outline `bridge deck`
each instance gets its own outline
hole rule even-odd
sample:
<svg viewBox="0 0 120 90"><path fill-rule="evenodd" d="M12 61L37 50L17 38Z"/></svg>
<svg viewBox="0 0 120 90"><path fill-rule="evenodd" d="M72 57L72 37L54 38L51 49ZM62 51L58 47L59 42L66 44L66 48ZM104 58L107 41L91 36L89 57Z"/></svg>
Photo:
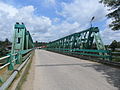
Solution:
<svg viewBox="0 0 120 90"><path fill-rule="evenodd" d="M32 69L29 73L27 80L22 87L22 90L119 90L120 88L119 83L120 85L120 70L116 68L114 68L97 63L79 59L77 58L67 56L51 52L42 50L36 50L34 58L34 63L33 61L31 70Z"/></svg>

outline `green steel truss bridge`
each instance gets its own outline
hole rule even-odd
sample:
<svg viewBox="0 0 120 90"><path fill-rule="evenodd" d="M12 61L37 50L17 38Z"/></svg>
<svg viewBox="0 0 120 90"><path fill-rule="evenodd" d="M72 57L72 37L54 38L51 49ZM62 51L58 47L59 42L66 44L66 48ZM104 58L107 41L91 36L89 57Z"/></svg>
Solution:
<svg viewBox="0 0 120 90"><path fill-rule="evenodd" d="M62 52L75 54L82 55L96 56L98 57L109 58L107 59L111 60L110 52L106 50L104 45L102 41L100 36L98 27L92 27L88 29L77 33L72 34L62 38L49 43L48 42L47 49L48 50L52 50L60 52L62 51ZM92 48L95 48L93 51ZM84 53L87 52L89 53ZM99 54L94 54L97 53Z"/></svg>
<svg viewBox="0 0 120 90"><path fill-rule="evenodd" d="M6 56L0 58L0 90L5 90L9 88L18 75L22 75L20 73L23 69L27 67L30 62L31 62L32 56L34 56L34 52L36 54L35 57L37 57L36 62L37 63L33 66L37 65L41 67L60 66L66 66L66 67L74 65L81 67L82 69L83 67L80 62L69 60L71 61L66 60L67 58L70 59L70 57L66 56L59 55L61 54L65 54L71 56L76 56L80 58L84 58L84 60L87 56L87 59L92 59L93 61L97 61L103 63L109 64L117 66L120 66L119 62L114 62L112 58L111 51L107 50L106 49L102 41L100 36L98 27L92 27L86 30L69 35L54 41L50 42L43 48L39 50L38 48L34 47L34 44L31 36L29 32L26 28L24 24L16 23L14 27L14 33L13 37L11 53L10 53ZM34 90L39 90L38 88L40 87L39 84L36 83L37 79L39 80L39 74L36 74L36 73L42 73L39 71L38 71L36 72L35 72L35 79L36 81L34 81L35 85L36 85ZM106 85L107 84L105 82L101 82L104 84L97 84L101 86L101 90L118 90L111 87L110 88L108 84L107 88L106 86L103 89L102 86ZM45 86L46 85L42 85L40 90L58 90L57 88L60 88L59 86L51 87L51 89L43 86ZM72 86L69 90L80 90L79 86L73 86L70 84ZM88 86L88 89L87 88L83 90L95 90L97 89L95 88L91 87L91 89ZM57 64L49 65L49 62L56 63L64 63L62 64ZM65 88L63 84L63 89L62 88L60 90L64 90L68 90L68 89L67 85ZM92 65L94 64L96 64L89 61L88 60L87 65L88 63ZM56 80L58 80L58 78L56 78L57 74L54 74L53 75L53 80L55 75ZM64 62L65 59L65 62L71 62L72 64L68 64L62 62ZM62 81L60 79L59 82L60 86L61 86ZM81 60L82 64L86 64L87 63ZM38 60L40 58L41 62L40 64ZM85 73L88 73L83 71L81 75ZM120 81L120 78L117 78L118 82ZM93 71L92 70L93 74L97 73L94 71ZM73 64L73 63L73 62L77 62L77 64ZM78 67L73 70L75 72L76 69L78 69ZM115 85L119 88L118 89L120 88L119 85ZM68 77L64 76L62 77L66 77L65 80ZM89 81L85 82L89 84ZM45 82L51 85L53 85L47 82ZM60 59L63 57L64 57L64 59ZM48 80L49 78L49 73L48 75ZM47 60L51 60L52 61L47 61ZM48 69L49 70L48 72L50 72L51 68L50 70ZM118 74L120 74L120 69L119 72ZM52 73L56 73L56 71ZM65 73L69 72L69 70ZM61 76L58 75L60 78ZM34 68L37 69L37 67ZM90 71L91 72L87 72L90 73L92 72ZM45 77L41 78L44 79L44 78ZM90 83L92 83L91 80ZM84 89L86 87L85 85ZM43 89L42 88L42 87L45 88ZM52 52L47 52L50 51ZM102 64L101 65L103 68ZM85 71L85 66L84 69ZM111 68L113 67L108 67ZM44 75L44 72L42 72L43 73ZM52 84L55 85L57 84ZM29 89L24 89L27 90ZM46 72L47 73L47 69Z"/></svg>
<svg viewBox="0 0 120 90"><path fill-rule="evenodd" d="M2 87L1 85L0 90L6 90L15 78L16 76L19 72L24 66L31 57L33 54L34 50L34 46L32 38L29 32L29 30L28 32L24 24L22 23L23 24L16 23L14 27L14 32L12 46L11 54L10 52L7 56L0 58L1 63L0 72L1 70L0 74L1 72L0 80ZM5 75L4 73L7 69L7 73ZM13 71L13 73L9 72L12 71ZM7 75L9 74L12 76Z"/></svg>

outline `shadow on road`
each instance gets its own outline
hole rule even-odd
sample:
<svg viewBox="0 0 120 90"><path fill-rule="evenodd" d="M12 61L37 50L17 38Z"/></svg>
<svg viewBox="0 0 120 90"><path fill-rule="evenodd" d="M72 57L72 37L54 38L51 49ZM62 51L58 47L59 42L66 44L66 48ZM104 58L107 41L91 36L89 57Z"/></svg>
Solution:
<svg viewBox="0 0 120 90"><path fill-rule="evenodd" d="M120 90L120 69L118 68L113 68L113 67L101 64L99 64L91 63L93 64L89 63L75 63L73 64L52 64L38 65L35 66L39 67L52 67L56 66L54 67L59 66L78 66L87 67L94 68L97 72L101 72L104 76L106 78L107 82L113 85L115 86L113 87L116 87Z"/></svg>
<svg viewBox="0 0 120 90"><path fill-rule="evenodd" d="M120 69L118 68L112 68L112 67L101 64L92 64L90 65L83 65L81 66L87 67L91 67L95 69L96 71L100 72L104 75L108 82L109 83L113 85L115 86L113 87L116 87L120 90Z"/></svg>

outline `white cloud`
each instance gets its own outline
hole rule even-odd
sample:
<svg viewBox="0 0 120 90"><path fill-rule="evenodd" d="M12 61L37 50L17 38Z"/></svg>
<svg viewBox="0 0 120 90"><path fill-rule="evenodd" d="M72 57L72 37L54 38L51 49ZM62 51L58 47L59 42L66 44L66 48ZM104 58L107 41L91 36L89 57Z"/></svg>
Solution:
<svg viewBox="0 0 120 90"><path fill-rule="evenodd" d="M52 6L52 7L56 6L56 0L43 0L42 3L43 6L46 7Z"/></svg>
<svg viewBox="0 0 120 90"><path fill-rule="evenodd" d="M1 37L0 40L4 40L5 38L9 38L11 41L11 37L13 33L13 27L16 21L17 22L24 22L27 28L30 32L35 34L38 33L45 33L49 30L48 29L51 25L51 21L48 17L42 16L36 16L34 13L35 10L33 6L27 6L20 8L16 8L10 5L3 3L0 2L0 5L4 7L0 7L0 19L1 17L0 24L0 33ZM36 37L41 38L39 35ZM34 40L37 40L34 37L33 35ZM8 9L5 9L6 8Z"/></svg>
<svg viewBox="0 0 120 90"><path fill-rule="evenodd" d="M114 40L120 41L120 31L113 31L108 28L105 29L105 30L101 32L102 39L105 44L109 44Z"/></svg>
<svg viewBox="0 0 120 90"><path fill-rule="evenodd" d="M18 10L12 6L10 5L8 5L4 3L0 2L0 12L2 12L8 14L7 16L11 16L9 17L14 16L15 16L16 13L18 13Z"/></svg>
<svg viewBox="0 0 120 90"><path fill-rule="evenodd" d="M95 21L101 20L101 19L105 17L106 13L106 10L102 4L100 4L98 0L73 0L73 2L69 3L62 3L62 11L58 13L67 19L69 21L76 21L82 24L82 25L86 25L85 24L89 23L90 19L94 16L95 16Z"/></svg>
<svg viewBox="0 0 120 90"><path fill-rule="evenodd" d="M71 24L65 21L62 22L62 23L51 27L49 33L52 35L51 40L55 40L63 37L67 35L69 35L78 31L80 27L80 24L76 22Z"/></svg>
<svg viewBox="0 0 120 90"><path fill-rule="evenodd" d="M62 8L61 12L58 12L58 14L62 16L67 20L65 21L71 22L75 22L79 23L80 27L79 25L79 29L84 30L85 27L86 29L89 25L90 20L92 16L95 16L95 18L94 22L100 22L98 21L103 20L105 19L105 15L110 12L106 10L109 8L103 6L103 5L99 3L99 0L73 0L73 2L69 3L62 3ZM106 44L110 44L113 40L117 40L120 41L120 31L112 31L108 26L111 21L112 20L107 20L106 23L106 28L100 32L104 43ZM70 28L72 27L67 26ZM72 34L74 32L73 30Z"/></svg>
<svg viewBox="0 0 120 90"><path fill-rule="evenodd" d="M13 26L17 20L19 22L24 22L27 28L32 34L34 33L33 39L35 40L46 41L54 40L58 38L62 37L66 35L71 34L77 31L80 25L76 22L72 23L68 23L67 21L63 21L61 24L53 25L52 22L58 23L57 22L61 21L57 18L56 18L52 21L51 20L50 18L43 16L36 16L34 13L35 10L33 6L27 6L20 8L16 8L10 5L6 4L5 3L6 8L13 7L9 9L8 10L6 14L6 10L5 12L3 8L0 12L1 12L0 18L2 18L0 22L1 23L0 25L0 31L1 29L0 33L2 36L2 38L0 38L0 39L4 40L3 39L9 37L10 39L13 32ZM17 12L15 13L13 14L15 15L10 15L12 12L9 11ZM5 23L2 24L2 22L3 22ZM6 33L9 32L11 33Z"/></svg>
<svg viewBox="0 0 120 90"><path fill-rule="evenodd" d="M109 44L114 40L120 41L120 31L115 31L111 30L108 26L111 22L111 19L107 20L106 24L106 28L102 31L100 32L102 37L102 39L105 44Z"/></svg>
<svg viewBox="0 0 120 90"><path fill-rule="evenodd" d="M69 3L62 3L62 10L59 12L58 13L66 19L64 20L59 19L61 18L55 18L51 20L49 17L43 16L38 16L34 13L36 9L32 5L26 6L19 8L17 8L14 6L0 2L0 37L1 35L0 40L5 40L3 39L7 38L11 39L11 37L13 33L13 26L17 20L19 22L24 22L27 28L31 33L34 40L43 41L52 41L64 36L77 32L78 32L87 28L89 24L89 22L92 16L94 16L96 17L95 21L98 21L104 18L106 14L106 10L99 2L98 4L98 0L74 0L73 2ZM120 35L119 31L114 32L109 29L106 26L106 29L102 31L101 32L103 39L105 43L108 43L115 39L118 40L120 40L119 35L120 37ZM45 0L46 2L50 2L47 4L55 5L57 1L53 0ZM107 21L107 25L109 22L111 21Z"/></svg>
<svg viewBox="0 0 120 90"><path fill-rule="evenodd" d="M54 18L53 21L53 23L57 23L60 22L60 18Z"/></svg>
<svg viewBox="0 0 120 90"><path fill-rule="evenodd" d="M45 41L52 41L63 37L67 35L69 35L73 33L78 32L80 26L79 23L75 22L76 23L71 24L67 22L62 22L61 24L55 25L51 25L51 27L49 27L47 32L45 33L39 33L40 38L36 37L38 36L38 32L35 37L38 39L36 40Z"/></svg>

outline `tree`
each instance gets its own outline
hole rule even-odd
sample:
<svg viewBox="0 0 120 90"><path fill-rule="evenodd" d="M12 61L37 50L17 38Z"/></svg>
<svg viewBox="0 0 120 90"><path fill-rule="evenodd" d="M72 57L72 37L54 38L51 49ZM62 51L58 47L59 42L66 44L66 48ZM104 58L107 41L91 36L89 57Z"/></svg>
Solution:
<svg viewBox="0 0 120 90"><path fill-rule="evenodd" d="M10 43L9 39L7 37L4 42L6 44L4 45L9 45Z"/></svg>
<svg viewBox="0 0 120 90"><path fill-rule="evenodd" d="M38 41L34 42L37 43L38 43Z"/></svg>
<svg viewBox="0 0 120 90"><path fill-rule="evenodd" d="M120 48L120 42L117 42L117 48Z"/></svg>
<svg viewBox="0 0 120 90"><path fill-rule="evenodd" d="M5 42L10 42L7 37L5 40Z"/></svg>
<svg viewBox="0 0 120 90"><path fill-rule="evenodd" d="M120 0L101 0L100 3L106 4L104 5L111 8L108 10L112 11L108 14L107 13L107 17L112 19L112 21L110 25L109 23L109 28L110 26L112 30L120 30Z"/></svg>
<svg viewBox="0 0 120 90"><path fill-rule="evenodd" d="M10 52L6 49L8 45L11 45L12 44L6 37L5 41L0 41L0 57L3 56L4 56L8 53Z"/></svg>
<svg viewBox="0 0 120 90"><path fill-rule="evenodd" d="M117 41L115 40L110 44L109 48L110 47L112 51L115 51L115 48L117 48Z"/></svg>

